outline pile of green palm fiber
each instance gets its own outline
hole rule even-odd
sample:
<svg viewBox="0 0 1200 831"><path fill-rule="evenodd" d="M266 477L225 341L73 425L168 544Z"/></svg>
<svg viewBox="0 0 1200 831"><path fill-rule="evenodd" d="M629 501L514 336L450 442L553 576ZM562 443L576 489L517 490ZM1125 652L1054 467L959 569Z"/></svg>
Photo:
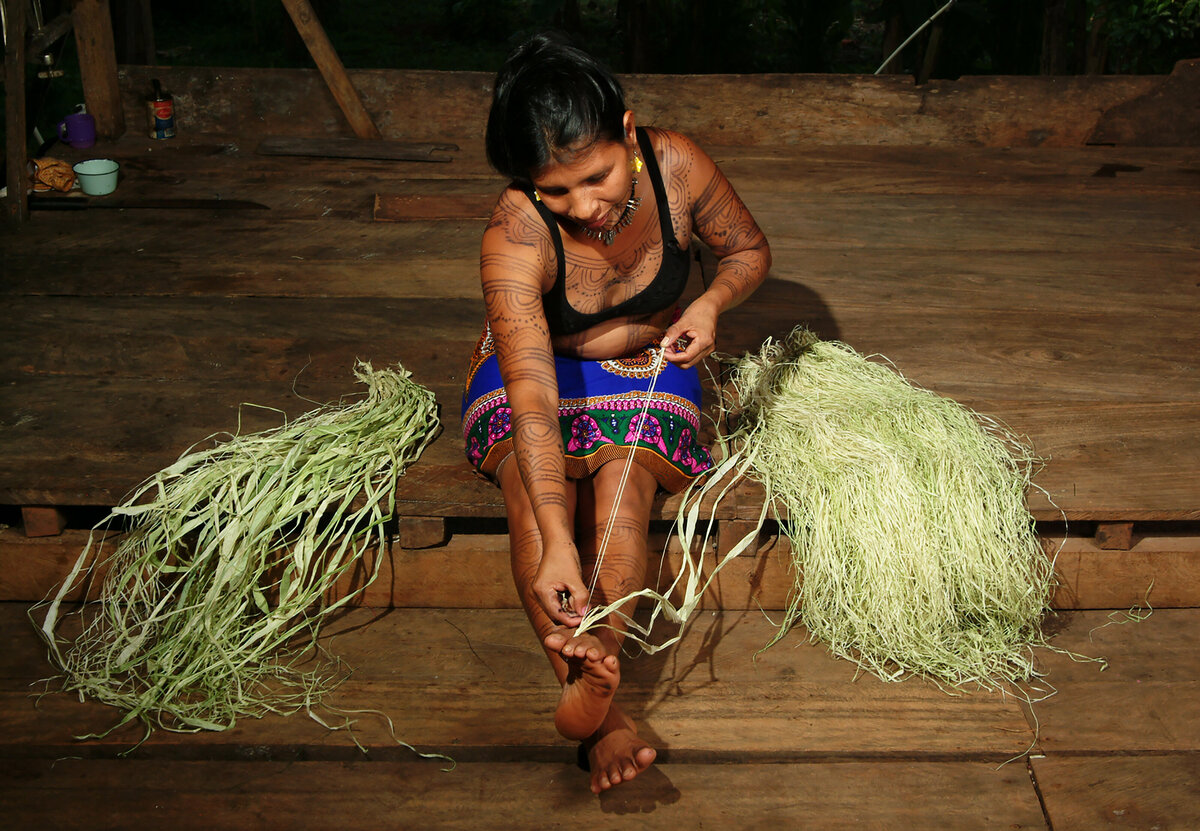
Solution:
<svg viewBox="0 0 1200 831"><path fill-rule="evenodd" d="M376 371L360 362L354 373L368 390L360 400L321 407L271 431L231 436L209 448L188 450L176 463L145 482L97 528L126 522L128 529L114 546L93 534L65 583L47 604L40 630L61 673L62 688L119 708L125 715L118 724L140 719L148 735L156 727L180 731L229 729L239 717L310 708L341 681L342 669L315 644L322 618L355 596L355 591L330 602L330 588L355 569L367 569L363 589L377 573L380 557L369 568L364 559L369 548L385 545L384 523L394 513L396 480L439 432L434 394L413 381L403 368ZM63 600L77 587L97 574L104 574L97 601L69 611ZM77 613L82 633L65 640L59 625Z"/></svg>
<svg viewBox="0 0 1200 831"><path fill-rule="evenodd" d="M992 688L1033 675L1031 647L1044 644L1041 623L1052 588L1053 565L1042 549L1024 500L1039 460L1012 432L947 398L913 386L888 364L866 359L842 343L821 341L802 327L735 364L728 412L737 426L723 441L747 457L752 477L764 484L771 508L790 541L795 583L776 641L797 622L839 655L888 680L919 673L953 685L974 684Z"/></svg>

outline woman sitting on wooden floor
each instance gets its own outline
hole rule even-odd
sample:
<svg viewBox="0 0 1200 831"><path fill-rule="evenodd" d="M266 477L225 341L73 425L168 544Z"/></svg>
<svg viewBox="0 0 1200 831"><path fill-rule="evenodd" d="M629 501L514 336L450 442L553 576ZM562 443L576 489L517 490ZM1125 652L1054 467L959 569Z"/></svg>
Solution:
<svg viewBox="0 0 1200 831"><path fill-rule="evenodd" d="M611 602L644 586L649 516L658 486L675 493L712 466L708 451L698 443L700 396L698 364L713 351L717 317L757 289L771 265L768 242L731 186L709 157L685 136L665 130L638 128L614 76L591 57L554 36L537 35L514 51L498 74L487 129L488 160L513 183L500 195L482 242L481 277L487 320L468 373L463 412L466 453L475 468L498 482L505 497L514 581L563 689L554 724L563 736L584 742L590 763L592 791L599 792L645 771L656 755L613 699L619 683L620 624L575 637L573 630L590 604ZM689 245L694 234L720 258L716 275L704 293L682 310L677 305L690 271ZM638 448L620 497L625 461L635 443ZM646 388L657 373L656 388L647 411Z"/></svg>

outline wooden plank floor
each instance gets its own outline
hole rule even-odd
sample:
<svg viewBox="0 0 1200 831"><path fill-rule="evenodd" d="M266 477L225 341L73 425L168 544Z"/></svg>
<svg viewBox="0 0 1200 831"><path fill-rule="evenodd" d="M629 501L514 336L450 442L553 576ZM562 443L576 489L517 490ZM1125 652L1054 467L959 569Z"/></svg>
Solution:
<svg viewBox="0 0 1200 831"><path fill-rule="evenodd" d="M499 610L354 610L328 629L324 642L356 671L328 703L347 709L376 708L394 720L396 735L426 751L442 751L457 760L453 772L397 746L380 719L362 715L354 730L364 755L346 732L328 732L303 714L244 721L228 732L181 735L160 732L123 758L139 731L127 727L102 740L76 741L73 736L113 725L116 711L57 693L35 701L31 693L49 670L23 606L0 604L4 648L0 660L0 795L12 828L93 826L102 828L161 827L156 817L185 828L384 827L562 827L590 821L607 827L777 827L779 822L821 828L1108 828L1193 828L1200 783L1196 646L1200 636L1200 610L1162 610L1139 622L1111 623L1107 612L1074 613L1058 620L1055 647L1109 660L1107 670L1044 650L1038 657L1057 693L1028 711L1014 697L980 691L953 697L918 679L891 684L862 676L798 634L751 660L772 629L759 613L709 614L667 654L626 658L622 698L661 753L652 775L597 800L586 792L586 776L573 765L573 747L556 736L550 720L557 689L521 612Z"/></svg>
<svg viewBox="0 0 1200 831"><path fill-rule="evenodd" d="M138 482L210 434L277 423L264 404L291 415L352 392L352 360L405 364L439 396L446 431L403 482L405 515L451 518L446 544L399 557L372 601L430 608L354 609L326 634L356 671L331 704L386 711L401 738L458 760L452 773L399 747L379 719L362 718L353 740L302 715L247 721L222 734L157 734L126 758L135 729L80 744L75 735L112 725L113 712L57 694L34 701L30 685L51 672L20 604L0 604L0 807L7 828L161 828L601 827L1187 829L1199 826L1197 609L1161 609L1142 622L1109 625L1108 610L1142 602L1194 606L1200 502L1200 150L1160 148L710 147L765 229L776 253L772 277L753 300L723 318L720 343L728 352L751 348L799 323L891 360L911 379L1006 421L1050 458L1029 504L1041 520L1093 521L1133 520L1151 529L1120 557L1073 536L1060 554L1061 604L1100 607L1061 619L1056 646L1111 659L1107 671L1048 651L1040 657L1058 694L1027 711L1016 698L980 692L953 698L920 681L884 685L795 636L751 662L770 629L753 607L777 608L785 585L747 561L683 645L662 657L626 662L624 695L662 755L652 774L596 800L550 723L555 685L503 578L499 493L470 475L458 449L458 394L466 358L482 320L477 281L479 219L373 223L375 195L456 195L466 206L501 186L469 140L449 165L256 156L254 139L218 141L195 135L160 144L134 135L95 150L124 162L119 195L255 199L271 210L101 210L36 214L25 227L0 226L5 337L0 342L0 505L112 506ZM0 598L43 596L79 550L80 535L15 542L13 529L0 529ZM471 571L470 603L420 585L439 562ZM752 492L727 509L731 518L755 507Z"/></svg>
<svg viewBox="0 0 1200 831"><path fill-rule="evenodd" d="M376 194L485 196L501 184L487 169L477 142L466 141L450 165L255 156L252 142L206 143L202 136L168 145L130 136L102 150L125 162L118 195L256 198L271 210L98 210L36 213L26 227L0 229L9 336L0 347L0 504L110 504L193 442L238 425L238 406L247 401L295 412L354 390L349 368L356 356L381 364L402 361L439 394L447 430L414 476L403 511L428 515L502 515L496 492L466 473L457 446L457 403L465 357L481 323L476 271L481 220L371 222ZM711 150L772 239L776 266L759 295L724 318L720 346L736 354L800 323L892 360L911 379L1010 423L1051 460L1038 482L1071 519L1192 521L1200 517L1200 357L1200 151L1184 148L1025 149L863 147L715 148ZM1047 498L1034 493L1030 505L1043 520L1058 514ZM267 413L242 410L246 428L265 426Z"/></svg>

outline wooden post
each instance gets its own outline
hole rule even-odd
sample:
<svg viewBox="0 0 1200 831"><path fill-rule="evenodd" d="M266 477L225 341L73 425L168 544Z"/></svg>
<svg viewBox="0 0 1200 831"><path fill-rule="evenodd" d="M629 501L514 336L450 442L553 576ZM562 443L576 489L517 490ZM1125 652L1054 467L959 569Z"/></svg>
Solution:
<svg viewBox="0 0 1200 831"><path fill-rule="evenodd" d="M66 524L65 518L60 510L52 506L22 506L22 523L26 537L37 537L56 536L61 534Z"/></svg>
<svg viewBox="0 0 1200 831"><path fill-rule="evenodd" d="M401 516L398 523L398 540L402 549L409 550L438 547L444 545L449 536L446 526L445 518L438 517Z"/></svg>
<svg viewBox="0 0 1200 831"><path fill-rule="evenodd" d="M381 139L382 135L366 110L344 67L315 14L308 0L282 0L283 4L291 17L330 90L358 138Z"/></svg>
<svg viewBox="0 0 1200 831"><path fill-rule="evenodd" d="M7 24L7 42L5 50L6 128L6 174L7 196L5 203L6 215L17 221L26 221L29 216L28 202L26 198L27 176L27 132L24 64L25 59L24 48L26 34L25 15L26 2L22 0L0 0L5 5L5 17Z"/></svg>
<svg viewBox="0 0 1200 831"><path fill-rule="evenodd" d="M1097 526L1094 539L1098 548L1106 550L1128 550L1132 548L1132 542L1133 522L1100 522Z"/></svg>
<svg viewBox="0 0 1200 831"><path fill-rule="evenodd" d="M95 120L97 138L116 139L125 133L124 111L121 104L111 14L108 0L74 0L72 11L81 78L87 110Z"/></svg>

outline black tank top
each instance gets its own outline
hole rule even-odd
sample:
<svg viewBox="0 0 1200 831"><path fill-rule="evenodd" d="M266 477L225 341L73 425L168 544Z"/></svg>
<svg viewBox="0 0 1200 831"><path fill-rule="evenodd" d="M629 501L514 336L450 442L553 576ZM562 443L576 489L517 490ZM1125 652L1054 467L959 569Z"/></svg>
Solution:
<svg viewBox="0 0 1200 831"><path fill-rule="evenodd" d="M641 127L636 133L656 200L664 249L659 271L648 285L636 294L609 308L593 313L580 313L570 305L565 294L565 262L561 234L556 215L536 198L532 188L524 190L549 228L557 260L556 281L543 297L543 307L551 335L575 334L602 322L621 316L649 314L669 307L677 301L684 291L690 270L690 258L687 250L681 248L674 234L665 188L649 137Z"/></svg>

